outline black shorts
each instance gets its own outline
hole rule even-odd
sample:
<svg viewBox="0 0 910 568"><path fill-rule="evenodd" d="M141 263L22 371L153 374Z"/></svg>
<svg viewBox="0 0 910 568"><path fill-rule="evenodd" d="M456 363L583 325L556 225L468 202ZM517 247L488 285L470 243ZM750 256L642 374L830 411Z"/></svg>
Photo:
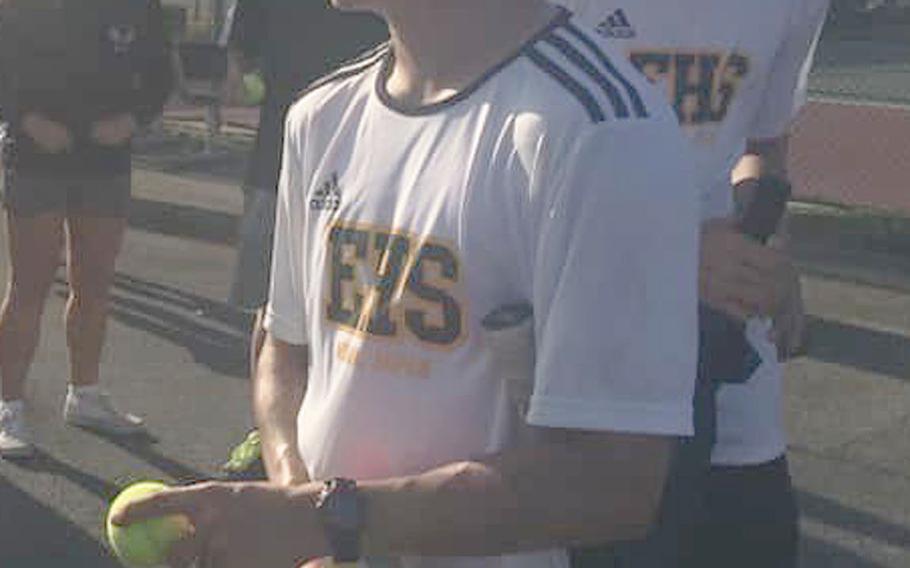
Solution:
<svg viewBox="0 0 910 568"><path fill-rule="evenodd" d="M785 457L764 464L729 467L713 467L704 475L695 480L677 469L669 480L659 523L644 540L618 543L572 551L572 568L793 568L797 567L798 545L797 510Z"/></svg>
<svg viewBox="0 0 910 568"><path fill-rule="evenodd" d="M4 173L2 201L5 207L13 214L20 217L32 217L47 213L53 213L108 217L123 217L127 215L131 191L131 177L128 172L108 175L78 176L50 175L18 171L14 168L6 167Z"/></svg>
<svg viewBox="0 0 910 568"><path fill-rule="evenodd" d="M693 556L684 566L688 568L722 566L735 566L739 568L796 568L798 558L798 512L786 458L782 456L776 460L762 464L742 466L713 466L706 479L704 490L704 517L696 528Z"/></svg>

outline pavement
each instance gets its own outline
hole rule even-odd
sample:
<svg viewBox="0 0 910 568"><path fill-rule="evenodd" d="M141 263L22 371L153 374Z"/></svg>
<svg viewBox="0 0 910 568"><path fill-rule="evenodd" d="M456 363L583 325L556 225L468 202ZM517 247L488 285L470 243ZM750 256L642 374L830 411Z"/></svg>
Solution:
<svg viewBox="0 0 910 568"><path fill-rule="evenodd" d="M247 319L225 306L234 258L233 237L242 200L238 187L247 137L241 134L205 153L194 137L174 133L194 130L193 121L169 122L168 135L146 142L136 162L135 198L124 248L119 261L102 379L123 407L146 416L151 436L125 440L105 438L65 426L60 417L67 370L65 340L60 320L66 288L61 279L54 287L44 319L42 343L29 380L30 420L38 435L39 458L26 462L0 461L0 568L42 568L64 564L75 568L116 567L102 540L102 521L107 502L124 483L142 478L181 482L209 478L250 425L245 346ZM910 216L877 198L867 205L828 199L809 199L791 208L794 251L803 275L811 339L807 355L788 363L785 408L791 439L790 456L802 513L802 568L905 568L910 565L910 304ZM796 138L796 152L834 138L812 135ZM826 158L828 166L849 169L841 160ZM852 132L861 139L877 127ZM0 265L0 279L6 279L6 262ZM905 146L891 149L907 156Z"/></svg>

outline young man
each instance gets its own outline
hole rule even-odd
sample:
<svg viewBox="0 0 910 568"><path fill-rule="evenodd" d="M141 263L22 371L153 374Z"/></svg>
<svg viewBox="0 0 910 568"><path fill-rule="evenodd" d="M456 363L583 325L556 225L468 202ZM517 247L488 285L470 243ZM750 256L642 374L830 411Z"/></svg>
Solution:
<svg viewBox="0 0 910 568"><path fill-rule="evenodd" d="M65 232L69 297L64 318L70 358L69 386L63 413L67 422L113 434L131 434L143 429L140 418L117 411L99 384L99 366L107 317L109 292L124 231L130 195L130 142L137 129L159 114L171 88L171 69L159 0L4 0L0 5L0 118L9 123L9 135L3 142L4 185L3 202L7 212L10 267L8 285L0 317L0 374L3 380L0 407L0 456L19 457L30 455L33 449L24 414L25 379L39 341L41 316L58 266Z"/></svg>
<svg viewBox="0 0 910 568"><path fill-rule="evenodd" d="M234 7L227 41L233 69L243 73L258 68L263 75L266 93L261 106L261 117L244 184L244 213L241 225L238 258L230 301L241 309L254 314L250 354L252 377L264 338L262 326L263 310L267 300L277 191L285 116L290 106L306 85L347 59L387 38L385 27L377 18L363 14L341 14L323 2L275 0L238 0ZM252 459L232 459L225 468L230 476L261 476L260 462L256 459L255 434L233 452Z"/></svg>
<svg viewBox="0 0 910 568"><path fill-rule="evenodd" d="M777 354L791 352L802 337L799 291L792 267L781 252L753 242L738 233L734 225L736 217L758 193L787 184L787 135L792 119L805 100L806 77L815 41L825 16L828 0L803 0L762 3L701 0L672 6L658 0L630 3L607 0L561 0L666 92L694 149L703 216L706 221L702 246L700 297L704 303L742 321L748 320L747 337L763 362L752 375L737 384L723 384L717 393L716 441L710 459L713 466L698 486L703 502L685 507L703 506L703 511L684 522L696 522L697 533L681 544L684 558L654 560L658 548L651 540L629 550L612 549L611 555L626 557L624 566L672 566L681 561L688 566L754 566L762 568L796 566L797 514L785 457L786 446L781 414L781 366ZM592 556L595 565L609 565L607 556Z"/></svg>
<svg viewBox="0 0 910 568"><path fill-rule="evenodd" d="M330 554L340 561L363 560L361 566L567 567L565 546L644 535L657 507L676 438L690 434L695 370L698 218L697 200L678 123L662 96L590 31L579 27L568 12L537 0L337 0L336 6L379 12L389 24L392 42L350 64L311 89L289 113L279 197L272 283L255 402L271 484L208 484L167 492L128 509L117 523L178 511L189 515L197 531L174 552L178 564L199 556L216 566L291 566ZM490 368L496 355L481 338L481 319L495 308L520 301L534 306L536 361L527 421L532 443L512 443L504 425L512 417L503 382Z"/></svg>

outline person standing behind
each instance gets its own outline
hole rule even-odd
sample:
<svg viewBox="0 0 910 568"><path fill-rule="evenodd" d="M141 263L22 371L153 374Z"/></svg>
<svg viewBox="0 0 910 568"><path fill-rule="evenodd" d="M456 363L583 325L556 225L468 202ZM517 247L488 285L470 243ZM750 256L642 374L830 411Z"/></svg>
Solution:
<svg viewBox="0 0 910 568"><path fill-rule="evenodd" d="M231 303L243 310L254 314L250 354L251 378L264 340L262 325L263 308L267 300L276 200L285 116L292 102L309 83L351 57L388 37L386 28L378 18L364 14L341 14L324 2L285 0L237 0L226 28L231 74L228 85L237 87L241 75L259 69L265 85L265 97L261 104L260 121L246 176L243 183L244 211L240 229L238 258L231 294ZM254 433L231 454L236 457L225 465L228 476L262 476Z"/></svg>
<svg viewBox="0 0 910 568"><path fill-rule="evenodd" d="M0 456L28 456L33 450L24 416L25 380L38 343L42 312L58 265L61 242L66 238L69 297L66 305L65 322L71 374L63 414L68 423L115 434L131 434L143 429L140 418L117 411L99 384L99 368L115 261L123 238L130 193L130 142L137 130L157 117L171 89L172 75L159 0L4 0L0 8L0 114L9 127L3 145L4 183L3 201L7 211L10 277L0 316L0 374L3 380L0 407Z"/></svg>
<svg viewBox="0 0 910 568"><path fill-rule="evenodd" d="M794 567L797 559L797 511L786 460L786 438L782 422L782 367L779 359L798 348L803 335L799 285L792 264L783 252L752 241L739 233L735 222L756 196L789 186L786 158L789 126L806 97L806 79L814 47L828 7L828 0L779 0L772 2L697 0L676 5L654 0L627 3L611 0L558 0L619 49L652 81L663 86L692 145L700 188L704 223L700 275L700 298L702 303L746 324L747 338L762 362L752 374L720 386L716 393L716 441L704 458L706 471L688 491L698 492L697 501L682 495L685 505L675 512L695 524L695 533L683 534L677 551L651 541L635 546L578 552L576 559L581 566L671 567L679 565L697 567L730 566L771 568ZM722 356L710 345L705 345L707 353Z"/></svg>

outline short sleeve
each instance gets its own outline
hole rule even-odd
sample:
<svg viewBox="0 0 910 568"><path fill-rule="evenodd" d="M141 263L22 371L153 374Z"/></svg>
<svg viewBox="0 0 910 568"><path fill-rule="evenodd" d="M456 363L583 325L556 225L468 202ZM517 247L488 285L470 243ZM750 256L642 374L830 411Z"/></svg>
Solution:
<svg viewBox="0 0 910 568"><path fill-rule="evenodd" d="M814 54L829 5L829 0L802 0L794 2L788 28L774 57L768 76L762 101L752 126L748 134L750 139L766 139L779 137L787 133L793 120L807 100L808 75L811 69Z"/></svg>
<svg viewBox="0 0 910 568"><path fill-rule="evenodd" d="M281 171L278 190L273 247L271 281L264 326L273 336L287 343L302 345L307 343L305 303L302 285L302 257L301 253L303 229L303 221L299 215L305 208L295 206L295 202L301 198L299 189L303 186L301 168L302 158L298 142L299 130L290 116L286 122Z"/></svg>
<svg viewBox="0 0 910 568"><path fill-rule="evenodd" d="M566 156L569 161L554 181L553 198L540 217L534 267L534 301L537 355L534 390L527 417L529 423L545 427L687 436L692 432L692 400L696 370L697 324L697 272L699 204L688 152L674 119L661 122L641 121L603 125L580 137Z"/></svg>

